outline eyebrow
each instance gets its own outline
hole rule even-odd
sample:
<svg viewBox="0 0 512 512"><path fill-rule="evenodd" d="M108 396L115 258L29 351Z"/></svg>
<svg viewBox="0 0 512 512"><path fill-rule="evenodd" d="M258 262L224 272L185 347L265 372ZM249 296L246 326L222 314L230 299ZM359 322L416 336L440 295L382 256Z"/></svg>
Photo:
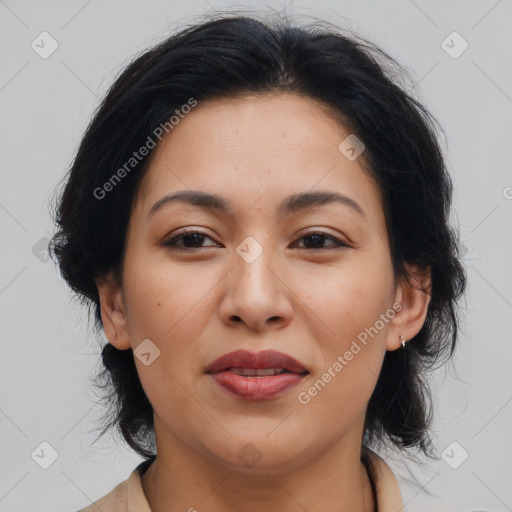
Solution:
<svg viewBox="0 0 512 512"><path fill-rule="evenodd" d="M349 197L335 192L323 191L314 191L294 194L285 198L278 206L277 213L284 215L284 214L294 212L316 206L320 206L328 204L336 203L348 206L364 218L366 218L364 210L356 201ZM175 192L167 195L155 202L148 213L148 217L152 216L158 210L166 204L179 201L210 210L214 210L229 215L233 213L233 207L228 201L220 196L199 191L188 190Z"/></svg>

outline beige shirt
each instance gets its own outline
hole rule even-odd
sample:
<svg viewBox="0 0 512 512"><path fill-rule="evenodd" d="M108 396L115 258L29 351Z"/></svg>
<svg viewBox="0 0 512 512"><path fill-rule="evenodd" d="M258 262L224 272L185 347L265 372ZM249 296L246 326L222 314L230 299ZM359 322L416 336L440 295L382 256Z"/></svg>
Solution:
<svg viewBox="0 0 512 512"><path fill-rule="evenodd" d="M85 508L77 512L152 512L142 489L141 477L149 466L149 459L138 465L132 472L128 479L119 484L109 493ZM375 452L369 451L369 457L373 468L372 475L376 488L378 512L400 512L403 508L402 498L397 481L390 467Z"/></svg>

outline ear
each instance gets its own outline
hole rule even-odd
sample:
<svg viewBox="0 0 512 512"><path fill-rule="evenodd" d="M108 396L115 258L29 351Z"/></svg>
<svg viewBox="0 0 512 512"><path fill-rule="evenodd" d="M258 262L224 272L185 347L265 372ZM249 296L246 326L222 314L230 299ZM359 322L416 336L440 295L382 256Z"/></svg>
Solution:
<svg viewBox="0 0 512 512"><path fill-rule="evenodd" d="M131 348L130 338L128 336L126 311L124 303L122 289L118 279L110 271L107 275L96 279L96 284L100 298L101 314L105 334L110 343L120 350L125 350Z"/></svg>
<svg viewBox="0 0 512 512"><path fill-rule="evenodd" d="M409 282L404 278L400 279L395 295L395 303L400 303L402 307L395 315L391 322L388 331L386 345L387 350L391 351L396 350L402 347L400 337L403 336L407 342L417 334L424 324L427 315L428 307L431 297L431 267L421 267L417 265L405 264L410 275Z"/></svg>

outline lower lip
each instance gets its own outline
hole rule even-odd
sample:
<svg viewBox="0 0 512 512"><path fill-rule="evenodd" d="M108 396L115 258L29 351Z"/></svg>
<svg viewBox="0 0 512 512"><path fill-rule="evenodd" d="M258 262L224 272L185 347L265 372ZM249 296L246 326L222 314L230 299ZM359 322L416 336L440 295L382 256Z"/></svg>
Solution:
<svg viewBox="0 0 512 512"><path fill-rule="evenodd" d="M247 400L265 400L273 398L280 395L298 384L303 379L305 375L293 373L286 373L272 376L252 377L247 377L241 376L230 371L225 371L215 374L211 374L214 380L225 390L236 397Z"/></svg>

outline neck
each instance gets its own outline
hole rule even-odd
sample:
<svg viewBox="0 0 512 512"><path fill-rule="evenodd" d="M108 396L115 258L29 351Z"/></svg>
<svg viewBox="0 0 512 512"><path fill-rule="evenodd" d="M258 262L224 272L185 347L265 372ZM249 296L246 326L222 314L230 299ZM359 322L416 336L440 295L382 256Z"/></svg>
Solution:
<svg viewBox="0 0 512 512"><path fill-rule="evenodd" d="M228 510L251 510L255 512L277 509L281 512L305 511L312 512L374 512L376 508L371 483L365 467L360 458L361 438L358 431L353 435L347 434L323 453L291 468L265 467L257 463L251 470L229 467L218 460L191 448L166 431L162 430L155 414L155 432L158 456L142 477L142 487L152 512L202 511L206 509L212 512L224 512Z"/></svg>

